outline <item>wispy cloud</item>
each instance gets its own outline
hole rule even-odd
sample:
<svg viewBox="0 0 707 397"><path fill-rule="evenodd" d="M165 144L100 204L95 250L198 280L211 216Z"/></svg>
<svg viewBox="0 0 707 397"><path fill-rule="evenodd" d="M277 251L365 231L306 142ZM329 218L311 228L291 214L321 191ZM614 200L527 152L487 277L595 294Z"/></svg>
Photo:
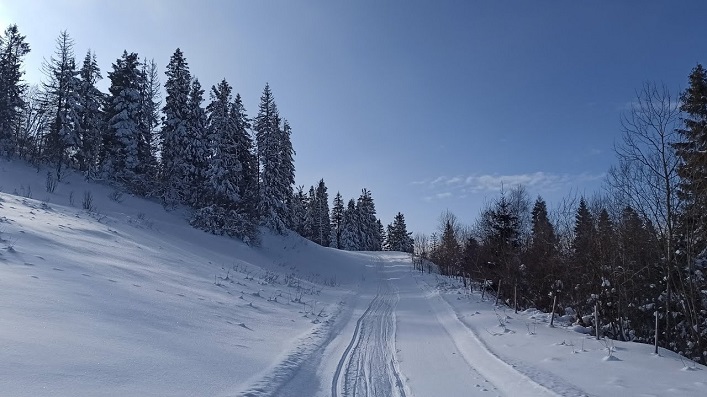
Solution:
<svg viewBox="0 0 707 397"><path fill-rule="evenodd" d="M503 175L499 174L474 174L466 176L441 176L421 181L416 181L412 184L423 186L430 190L439 192L425 197L425 201L439 200L472 193L492 193L499 192L503 187L508 188L518 185L522 185L538 193L545 193L559 191L580 183L596 181L603 178L605 174L595 174L583 173L579 174L557 173L551 173L539 171L534 173Z"/></svg>

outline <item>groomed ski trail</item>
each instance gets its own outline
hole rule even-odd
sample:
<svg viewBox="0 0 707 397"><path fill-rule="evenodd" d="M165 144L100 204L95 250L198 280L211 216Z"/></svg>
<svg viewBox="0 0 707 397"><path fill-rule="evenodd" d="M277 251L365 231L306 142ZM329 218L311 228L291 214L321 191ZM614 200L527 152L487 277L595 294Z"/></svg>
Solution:
<svg viewBox="0 0 707 397"><path fill-rule="evenodd" d="M398 297L387 281L382 280L377 294L361 317L357 321L353 336L338 364L332 382L332 397L354 397L385 396L406 397L406 395L396 363L395 352L395 307L398 301Z"/></svg>

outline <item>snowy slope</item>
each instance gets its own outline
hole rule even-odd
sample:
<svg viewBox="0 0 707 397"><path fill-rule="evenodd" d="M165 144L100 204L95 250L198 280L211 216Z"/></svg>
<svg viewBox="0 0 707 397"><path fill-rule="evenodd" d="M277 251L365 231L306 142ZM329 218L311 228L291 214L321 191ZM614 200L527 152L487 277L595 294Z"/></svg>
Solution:
<svg viewBox="0 0 707 397"><path fill-rule="evenodd" d="M413 273L408 255L397 253L349 253L321 247L295 236L263 235L263 247L253 248L232 240L191 229L180 212L166 213L159 204L126 195L120 200L109 199L114 189L70 176L51 193L45 192L45 173L15 162L1 161L0 170L0 396L137 396L428 396L507 395L552 396L607 395L707 396L707 372L704 367L687 365L669 351L653 357L651 346L614 342L614 355L608 359L605 345L566 327L547 328L547 315L533 312L514 314L438 276ZM81 209L85 191L95 199L93 211Z"/></svg>

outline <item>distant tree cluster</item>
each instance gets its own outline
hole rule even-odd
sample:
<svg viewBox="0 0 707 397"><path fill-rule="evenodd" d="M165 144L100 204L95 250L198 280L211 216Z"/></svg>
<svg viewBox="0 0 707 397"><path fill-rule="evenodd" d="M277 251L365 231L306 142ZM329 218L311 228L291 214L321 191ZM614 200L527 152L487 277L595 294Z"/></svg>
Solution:
<svg viewBox="0 0 707 397"><path fill-rule="evenodd" d="M605 195L565 199L551 215L541 196L532 203L522 185L503 192L483 210L471 227L461 226L453 214L443 213L438 232L430 236L418 235L415 240L416 254L437 264L442 273L467 280L480 280L485 287L500 288L501 299L520 309L534 307L550 311L555 300L559 308L571 308L580 324L597 310L601 334L611 338L651 343L663 346L701 363L707 361L707 71L699 64L689 76L689 86L677 99L664 87L648 82L639 90L633 106L622 118L622 140L616 146L618 164L609 169ZM656 333L656 314L660 325Z"/></svg>
<svg viewBox="0 0 707 397"><path fill-rule="evenodd" d="M406 227L403 215L399 212L392 224L388 226L387 234L382 223L376 216L376 211L371 192L365 188L357 200L350 199L345 207L343 197L338 192L333 200L333 207L329 209L327 188L324 181L320 180L316 188L312 185L306 194L303 186L298 187L290 202L290 207L294 222L290 227L302 236L320 245L346 250L357 251L373 251L388 250L408 252L412 252L412 239Z"/></svg>
<svg viewBox="0 0 707 397"><path fill-rule="evenodd" d="M113 64L107 75L111 85L105 94L95 86L102 77L95 55L89 50L80 67L75 60L73 39L64 31L57 38L55 53L42 65L46 80L39 86L29 87L22 79L22 63L30 48L16 26L12 24L0 37L0 154L52 167L54 180L61 180L68 168L81 172L89 179L107 180L139 196L159 198L166 207L185 205L193 209L192 225L215 234L225 234L257 244L259 224L281 234L294 223L290 204L295 173L290 125L279 113L270 87L266 83L256 118L250 120L240 98L225 79L211 88L208 102L204 107L204 91L198 79L191 74L184 54L178 48L172 56L166 70L164 107L161 100L161 85L155 62L126 51Z"/></svg>

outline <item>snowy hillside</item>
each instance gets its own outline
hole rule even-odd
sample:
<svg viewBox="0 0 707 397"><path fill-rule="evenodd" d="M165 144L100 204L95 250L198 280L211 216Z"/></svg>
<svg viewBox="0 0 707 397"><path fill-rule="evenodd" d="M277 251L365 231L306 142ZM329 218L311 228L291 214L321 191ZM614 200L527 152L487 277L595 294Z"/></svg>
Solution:
<svg viewBox="0 0 707 397"><path fill-rule="evenodd" d="M559 327L549 329L547 314L530 312L515 314L438 276L413 273L408 255L397 253L353 253L324 248L295 236L264 235L262 247L252 248L233 240L192 229L178 212L165 212L159 204L114 192L111 187L87 183L75 174L60 182L53 193L46 192L44 172L18 163L2 161L0 171L0 396L195 396L492 396L610 395L707 396L707 370L691 364L666 351L655 357L650 346L627 343L597 341L559 322Z"/></svg>

